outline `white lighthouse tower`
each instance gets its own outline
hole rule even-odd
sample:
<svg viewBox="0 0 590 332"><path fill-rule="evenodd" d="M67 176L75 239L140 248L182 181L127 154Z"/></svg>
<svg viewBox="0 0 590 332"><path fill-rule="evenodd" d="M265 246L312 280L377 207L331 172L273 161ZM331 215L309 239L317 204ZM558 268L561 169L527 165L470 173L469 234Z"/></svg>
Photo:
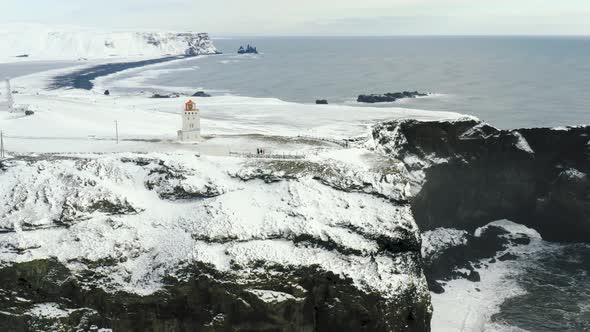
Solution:
<svg viewBox="0 0 590 332"><path fill-rule="evenodd" d="M200 132L200 112L195 103L190 99L185 105L183 114L182 115L182 130L178 130L178 140L185 142L197 142L201 139Z"/></svg>

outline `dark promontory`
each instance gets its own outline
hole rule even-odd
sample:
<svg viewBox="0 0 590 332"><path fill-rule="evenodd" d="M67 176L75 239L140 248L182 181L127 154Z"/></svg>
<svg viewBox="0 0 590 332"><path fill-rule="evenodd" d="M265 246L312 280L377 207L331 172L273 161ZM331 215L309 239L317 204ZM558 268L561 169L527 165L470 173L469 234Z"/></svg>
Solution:
<svg viewBox="0 0 590 332"><path fill-rule="evenodd" d="M429 95L426 93L421 93L417 91L405 91L401 92L389 93L381 94L359 95L356 102L369 103L376 103L389 102L393 102L399 99L410 98L423 97Z"/></svg>

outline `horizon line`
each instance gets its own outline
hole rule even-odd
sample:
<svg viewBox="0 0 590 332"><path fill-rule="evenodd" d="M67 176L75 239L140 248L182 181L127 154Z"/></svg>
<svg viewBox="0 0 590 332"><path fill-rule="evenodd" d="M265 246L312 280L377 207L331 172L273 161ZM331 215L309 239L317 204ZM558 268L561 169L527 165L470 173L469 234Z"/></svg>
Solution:
<svg viewBox="0 0 590 332"><path fill-rule="evenodd" d="M477 37L502 37L506 38L517 37L525 37L530 38L541 37L539 38L548 37L569 37L571 38L590 37L590 34L423 34L375 35L310 35L303 34L299 35L292 35L288 34L284 35L276 34L278 35L254 34L216 34L211 32L207 32L214 40L216 37L223 38L241 38L245 37L256 38L275 38L279 37L284 38L352 38L350 37L359 38L376 38L399 37Z"/></svg>

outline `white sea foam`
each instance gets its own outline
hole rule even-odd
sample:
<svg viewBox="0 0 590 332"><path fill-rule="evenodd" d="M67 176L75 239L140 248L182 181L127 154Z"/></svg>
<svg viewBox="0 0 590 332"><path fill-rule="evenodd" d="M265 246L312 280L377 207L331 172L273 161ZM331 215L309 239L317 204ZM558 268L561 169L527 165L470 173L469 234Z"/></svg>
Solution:
<svg viewBox="0 0 590 332"><path fill-rule="evenodd" d="M547 249L545 243L536 231L521 225L505 220L501 220L489 224L477 230L474 236L479 236L485 227L492 226L502 227L513 234L525 234L533 240L527 245L510 248L506 251L517 255L518 259L511 261L499 261L490 264L486 267L477 270L482 280L476 283L463 279L452 280L447 283L443 294L431 294L434 308L434 314L432 322L432 332L481 331L516 332L521 330L499 322L491 321L492 316L500 311L500 306L506 299L525 294L525 290L517 283L517 276L522 273L528 261L533 259L540 252Z"/></svg>

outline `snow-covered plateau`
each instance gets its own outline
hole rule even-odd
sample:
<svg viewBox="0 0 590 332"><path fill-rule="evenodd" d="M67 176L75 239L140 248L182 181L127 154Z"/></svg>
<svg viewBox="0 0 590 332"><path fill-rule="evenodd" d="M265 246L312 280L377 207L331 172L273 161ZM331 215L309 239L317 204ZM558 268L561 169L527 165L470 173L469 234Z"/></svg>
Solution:
<svg viewBox="0 0 590 332"><path fill-rule="evenodd" d="M191 55L214 54L218 52L207 33L178 32L122 31L104 31L92 29L73 27L59 27L36 24L1 24L0 29L0 62L13 62L27 60L59 60L102 59L112 57L156 57L168 55Z"/></svg>
<svg viewBox="0 0 590 332"><path fill-rule="evenodd" d="M55 77L105 63L103 58L75 67L17 77L12 82L17 108L35 111L33 115L0 111L6 157L0 163L0 330L16 326L35 331L93 329L174 331L179 330L220 331L247 330L312 331L429 331L433 311L430 290L437 293L434 303L450 307L451 294L439 294L461 287L460 282L485 282L475 261L502 253L508 243L522 243L520 235L510 236L492 221L506 218L535 229L545 238L568 241L564 225L581 237L589 233L588 218L589 128L499 130L467 115L394 108L296 104L275 99L231 96L193 97L189 86L176 98L151 98L152 94L104 94L105 82L112 84L116 74L94 80L94 90L48 89ZM175 140L183 104L191 97L200 109L203 140L198 144L180 144ZM485 327L491 314L448 315L448 308L434 309L434 322L453 327ZM568 217L556 226L555 219L558 214ZM255 153L258 148L267 152L263 157ZM150 66L151 74L159 68L158 64ZM491 285L483 294L492 294Z"/></svg>

